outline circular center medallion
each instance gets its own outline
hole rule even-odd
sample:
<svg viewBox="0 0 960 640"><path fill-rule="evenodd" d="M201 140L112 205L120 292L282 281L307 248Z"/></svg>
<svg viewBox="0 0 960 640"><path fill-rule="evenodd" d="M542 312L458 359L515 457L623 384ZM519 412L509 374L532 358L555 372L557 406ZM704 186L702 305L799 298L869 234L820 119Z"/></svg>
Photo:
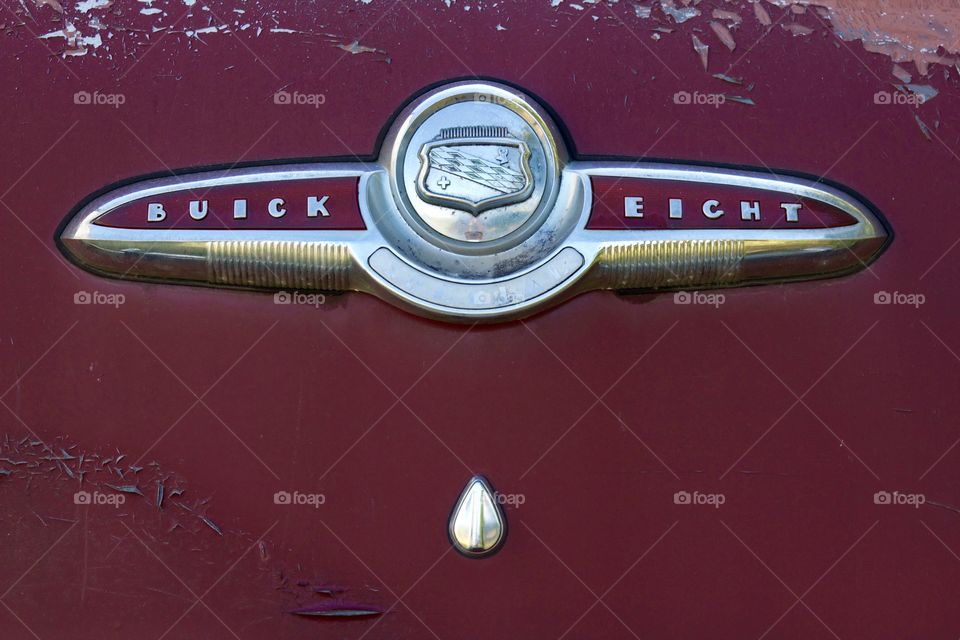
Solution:
<svg viewBox="0 0 960 640"><path fill-rule="evenodd" d="M421 236L447 249L468 253L499 251L521 242L535 230L547 215L558 188L559 164L554 134L542 115L520 94L505 87L490 85L480 92L474 87L455 87L431 94L414 108L399 130L392 160L394 194L404 215Z"/></svg>

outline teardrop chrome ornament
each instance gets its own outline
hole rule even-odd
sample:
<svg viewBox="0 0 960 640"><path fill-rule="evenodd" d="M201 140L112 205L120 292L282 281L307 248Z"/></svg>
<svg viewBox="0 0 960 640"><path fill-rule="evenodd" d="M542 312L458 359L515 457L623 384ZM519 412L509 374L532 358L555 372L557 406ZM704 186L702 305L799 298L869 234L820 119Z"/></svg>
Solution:
<svg viewBox="0 0 960 640"><path fill-rule="evenodd" d="M496 551L505 539L506 521L492 488L484 477L477 475L470 479L460 496L450 517L448 530L450 539L456 550L466 556L476 558L487 556Z"/></svg>

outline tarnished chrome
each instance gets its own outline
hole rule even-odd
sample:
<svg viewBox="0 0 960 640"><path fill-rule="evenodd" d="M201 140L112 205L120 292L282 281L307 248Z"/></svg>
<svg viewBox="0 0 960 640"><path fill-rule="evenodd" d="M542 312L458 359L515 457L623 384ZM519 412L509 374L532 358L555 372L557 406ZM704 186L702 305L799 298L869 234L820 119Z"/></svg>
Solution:
<svg viewBox="0 0 960 640"><path fill-rule="evenodd" d="M507 127L455 127L442 130L436 140L423 144L419 154L421 166L417 182L417 194L427 203L470 212L476 217L486 210L523 202L533 194L535 182L530 165L531 150L526 143L512 137ZM495 238L484 238L484 224L474 221L469 225L476 229L467 230L461 239L478 242Z"/></svg>
<svg viewBox="0 0 960 640"><path fill-rule="evenodd" d="M229 170L150 180L122 187L86 204L65 228L60 240L67 253L88 270L115 277L267 289L349 290L367 292L416 313L445 320L476 321L519 318L580 293L597 289L654 290L715 287L829 277L850 273L865 267L884 248L889 236L875 213L849 193L813 180L759 172L646 162L570 161L556 126L542 107L517 89L489 82L462 82L433 89L400 112L384 143L377 163L316 163ZM193 216L201 206L194 199L219 186L269 190L271 183L308 184L327 178L357 179L356 198L363 224L349 230L306 228L244 228L248 202L238 205L234 228L126 228L97 224L97 219L128 204L174 192L183 194L183 210ZM849 217L849 224L817 228L760 222L712 228L626 228L652 211L654 204L632 196L614 203L625 228L587 228L596 202L605 195L593 192L592 178L616 181L642 180L647 184L673 184L744 189L829 207ZM685 203L678 197L669 201L669 218L684 216L712 223L721 213L713 200ZM753 203L746 201L726 213L731 221L752 220ZM328 203L320 190L311 197L311 215L326 216ZM270 219L282 219L282 197L271 200ZM796 212L789 203L782 214L789 224Z"/></svg>
<svg viewBox="0 0 960 640"><path fill-rule="evenodd" d="M560 136L544 111L522 94L510 88L486 83L458 84L431 92L401 114L389 135L384 150L393 198L404 220L426 240L444 250L473 255L501 253L526 241L550 213L557 195L561 169L566 157Z"/></svg>
<svg viewBox="0 0 960 640"><path fill-rule="evenodd" d="M493 490L484 477L478 475L470 479L456 503L449 519L448 531L450 539L457 551L469 557L483 557L495 552L505 539L506 529L506 520Z"/></svg>

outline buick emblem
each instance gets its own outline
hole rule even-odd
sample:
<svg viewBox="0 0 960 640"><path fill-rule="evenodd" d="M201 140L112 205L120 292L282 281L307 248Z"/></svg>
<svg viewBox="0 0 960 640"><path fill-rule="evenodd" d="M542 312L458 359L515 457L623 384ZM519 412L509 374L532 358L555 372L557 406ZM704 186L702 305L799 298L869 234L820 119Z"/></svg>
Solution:
<svg viewBox="0 0 960 640"><path fill-rule="evenodd" d="M488 82L459 82L428 91L410 103L393 122L376 163L319 162L204 172L134 182L83 204L62 231L61 246L76 263L99 274L126 279L277 290L366 292L418 314L451 321L498 320L521 317L590 289L657 290L699 289L839 276L860 270L881 253L890 238L879 216L865 201L839 186L773 172L639 161L589 161L570 158L556 124L536 101L515 88Z"/></svg>
<svg viewBox="0 0 960 640"><path fill-rule="evenodd" d="M423 145L420 151L421 168L417 186L417 193L424 201L441 206L468 211L475 216L491 208L499 208L527 200L533 192L534 182L529 163L530 151L526 143L511 137L505 127L466 127L443 129L438 140ZM482 233L474 240L483 241Z"/></svg>

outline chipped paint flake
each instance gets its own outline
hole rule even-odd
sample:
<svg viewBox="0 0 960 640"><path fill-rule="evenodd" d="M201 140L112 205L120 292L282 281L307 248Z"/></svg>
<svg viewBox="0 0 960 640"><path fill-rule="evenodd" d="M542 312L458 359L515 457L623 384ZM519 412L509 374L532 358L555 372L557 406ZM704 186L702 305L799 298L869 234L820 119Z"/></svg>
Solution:
<svg viewBox="0 0 960 640"><path fill-rule="evenodd" d="M813 29L804 25L796 23L790 23L786 24L781 24L781 27L785 30L790 32L795 36L804 36L809 35L813 33Z"/></svg>
<svg viewBox="0 0 960 640"><path fill-rule="evenodd" d="M75 8L80 14L85 14L90 11L109 8L113 4L113 0L83 0L75 4Z"/></svg>
<svg viewBox="0 0 960 640"><path fill-rule="evenodd" d="M681 24L701 14L700 10L693 6L689 6L677 8L673 0L661 0L660 5L661 10L667 15L671 17L677 24Z"/></svg>
<svg viewBox="0 0 960 640"><path fill-rule="evenodd" d="M691 36L693 48L701 60L704 70L707 70L708 66L708 62L709 46L705 44L695 34Z"/></svg>
<svg viewBox="0 0 960 640"><path fill-rule="evenodd" d="M950 55L960 52L960 4L952 0L931 2L918 6L907 6L901 3L879 3L875 0L818 0L819 13L825 16L837 36L846 41L860 41L866 51L887 55L894 63L911 62L917 64L919 75L926 75L930 64L953 64L954 58L940 55L941 49ZM769 0L779 7L810 5L808 0Z"/></svg>
<svg viewBox="0 0 960 640"><path fill-rule="evenodd" d="M935 98L940 92L934 87L930 85L912 84L905 84L906 89L915 95L921 96L922 100L921 104L924 104Z"/></svg>
<svg viewBox="0 0 960 640"><path fill-rule="evenodd" d="M908 83L912 82L912 75L902 67L899 65L895 64L892 70L892 74L899 80L904 83Z"/></svg>
<svg viewBox="0 0 960 640"><path fill-rule="evenodd" d="M35 4L39 7L48 6L58 13L63 13L63 9L61 4L56 0L35 0Z"/></svg>
<svg viewBox="0 0 960 640"><path fill-rule="evenodd" d="M755 106L755 101L749 97L733 95L725 94L725 99L729 101L750 106Z"/></svg>
<svg viewBox="0 0 960 640"><path fill-rule="evenodd" d="M375 48L362 45L356 40L354 40L348 44L337 44L336 47L354 55L364 53L384 53Z"/></svg>
<svg viewBox="0 0 960 640"><path fill-rule="evenodd" d="M769 14L759 1L753 4L755 16L760 23L765 26L772 26L772 20Z"/></svg>
<svg viewBox="0 0 960 640"><path fill-rule="evenodd" d="M735 41L729 29L721 23L716 21L711 21L710 26L711 28L723 44L732 52L736 47Z"/></svg>
<svg viewBox="0 0 960 640"><path fill-rule="evenodd" d="M731 84L739 85L743 85L743 79L731 76L721 73L715 73L712 77L722 80Z"/></svg>
<svg viewBox="0 0 960 640"><path fill-rule="evenodd" d="M730 22L738 26L743 20L739 13L721 9L713 9L712 17L717 20L722 20Z"/></svg>

